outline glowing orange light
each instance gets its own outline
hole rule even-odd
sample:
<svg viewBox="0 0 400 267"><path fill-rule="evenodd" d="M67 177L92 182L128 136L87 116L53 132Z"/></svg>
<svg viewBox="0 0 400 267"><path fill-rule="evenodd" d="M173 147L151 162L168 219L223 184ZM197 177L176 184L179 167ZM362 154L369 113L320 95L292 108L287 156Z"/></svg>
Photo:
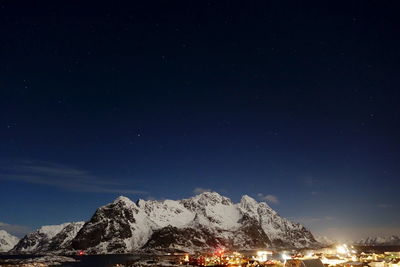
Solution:
<svg viewBox="0 0 400 267"><path fill-rule="evenodd" d="M224 251L223 249L217 249L216 252L217 255L222 255Z"/></svg>

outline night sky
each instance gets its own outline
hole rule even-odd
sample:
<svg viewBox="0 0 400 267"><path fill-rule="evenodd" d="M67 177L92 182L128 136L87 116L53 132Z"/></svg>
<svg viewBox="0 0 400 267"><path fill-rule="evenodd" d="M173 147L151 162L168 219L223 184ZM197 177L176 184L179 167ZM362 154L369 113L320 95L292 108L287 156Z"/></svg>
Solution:
<svg viewBox="0 0 400 267"><path fill-rule="evenodd" d="M33 1L2 1L0 7L0 227L20 236L42 225L89 219L96 208L123 194L132 199L182 199L207 190L216 191L238 202L243 194L265 201L282 215L292 220L302 222L316 234L342 239L360 238L369 235L400 234L400 26L399 5L394 1L306 1L181 1L144 1L114 2L50 1L46 4Z"/></svg>

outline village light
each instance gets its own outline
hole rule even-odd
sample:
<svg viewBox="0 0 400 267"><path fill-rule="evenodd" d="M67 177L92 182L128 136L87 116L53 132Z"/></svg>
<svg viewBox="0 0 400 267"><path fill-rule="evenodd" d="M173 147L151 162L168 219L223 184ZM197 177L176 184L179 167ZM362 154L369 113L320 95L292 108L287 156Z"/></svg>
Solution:
<svg viewBox="0 0 400 267"><path fill-rule="evenodd" d="M286 264L286 261L290 259L291 259L291 257L284 253L281 255L281 256L284 261L284 264Z"/></svg>
<svg viewBox="0 0 400 267"><path fill-rule="evenodd" d="M267 256L268 254L272 254L272 252L266 251L257 251L257 257L256 259L261 262L263 262L267 261Z"/></svg>
<svg viewBox="0 0 400 267"><path fill-rule="evenodd" d="M309 253L308 253L306 257L309 258L311 258L315 255L311 252Z"/></svg>
<svg viewBox="0 0 400 267"><path fill-rule="evenodd" d="M189 262L189 255L187 254L185 254L184 259L185 262Z"/></svg>
<svg viewBox="0 0 400 267"><path fill-rule="evenodd" d="M348 252L347 245L343 244L345 245L341 245L337 246L336 251L337 249L337 253L342 254L347 254Z"/></svg>

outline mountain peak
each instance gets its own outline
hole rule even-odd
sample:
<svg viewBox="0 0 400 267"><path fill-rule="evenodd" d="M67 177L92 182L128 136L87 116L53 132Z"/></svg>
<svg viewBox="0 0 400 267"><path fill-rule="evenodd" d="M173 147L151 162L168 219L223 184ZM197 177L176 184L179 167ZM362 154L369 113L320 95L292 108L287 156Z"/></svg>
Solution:
<svg viewBox="0 0 400 267"><path fill-rule="evenodd" d="M259 205L259 203L253 198L247 195L243 195L239 204L242 209L248 212L255 214L257 213L257 209Z"/></svg>
<svg viewBox="0 0 400 267"><path fill-rule="evenodd" d="M114 204L121 203L126 205L129 206L135 205L135 203L128 198L124 196L120 196L114 200L113 203Z"/></svg>
<svg viewBox="0 0 400 267"><path fill-rule="evenodd" d="M138 199L136 202L136 205L140 208L145 206L147 202L147 201L142 199Z"/></svg>
<svg viewBox="0 0 400 267"><path fill-rule="evenodd" d="M214 197L223 197L220 194L214 191L205 191L207 192L203 192L197 195L198 196Z"/></svg>
<svg viewBox="0 0 400 267"><path fill-rule="evenodd" d="M204 192L202 193L197 195L191 198L186 200L192 202L197 203L196 205L206 206L207 205L215 205L218 203L220 203L224 205L228 205L232 204L231 200L228 198L223 196L216 192Z"/></svg>
<svg viewBox="0 0 400 267"><path fill-rule="evenodd" d="M243 195L241 199L240 203L249 203L247 204L257 205L258 203L255 199L247 195Z"/></svg>
<svg viewBox="0 0 400 267"><path fill-rule="evenodd" d="M9 234L8 232L4 230L0 230L0 235L4 235Z"/></svg>

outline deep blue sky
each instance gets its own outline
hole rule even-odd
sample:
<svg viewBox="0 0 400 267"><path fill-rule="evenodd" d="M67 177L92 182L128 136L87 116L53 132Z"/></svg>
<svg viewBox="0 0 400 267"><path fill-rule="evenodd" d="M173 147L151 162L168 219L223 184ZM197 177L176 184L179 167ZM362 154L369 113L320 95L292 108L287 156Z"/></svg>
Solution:
<svg viewBox="0 0 400 267"><path fill-rule="evenodd" d="M400 234L400 104L400 31L399 5L392 1L347 1L343 5L336 2L228 1L153 1L144 5L135 2L110 4L52 1L48 4L5 2L0 7L0 227L20 235L41 225L88 219L97 207L105 204L122 194L134 199L179 199L207 189L216 191L238 202L244 193L267 202L285 217L302 222L317 234L325 234L335 238L356 238L373 234Z"/></svg>

